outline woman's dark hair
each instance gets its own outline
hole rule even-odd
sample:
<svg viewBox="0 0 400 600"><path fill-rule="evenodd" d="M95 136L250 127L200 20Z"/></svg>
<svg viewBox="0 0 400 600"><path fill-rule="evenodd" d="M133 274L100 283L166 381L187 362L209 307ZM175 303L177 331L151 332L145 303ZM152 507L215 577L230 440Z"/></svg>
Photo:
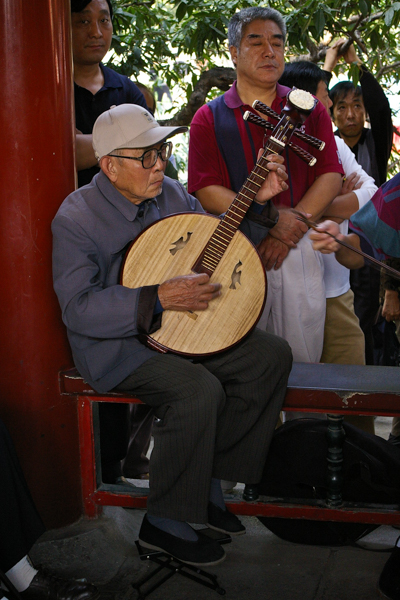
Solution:
<svg viewBox="0 0 400 600"><path fill-rule="evenodd" d="M327 82L322 69L315 64L309 61L294 61L285 64L284 72L279 80L280 84L291 88L294 87L307 91L315 96L319 84L321 80Z"/></svg>

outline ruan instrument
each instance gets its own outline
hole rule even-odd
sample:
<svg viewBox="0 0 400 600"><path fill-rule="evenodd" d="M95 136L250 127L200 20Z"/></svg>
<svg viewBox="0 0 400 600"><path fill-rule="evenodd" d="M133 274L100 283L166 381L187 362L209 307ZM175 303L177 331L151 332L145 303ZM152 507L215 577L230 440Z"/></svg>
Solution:
<svg viewBox="0 0 400 600"><path fill-rule="evenodd" d="M315 98L306 92L294 89L288 93L286 105L267 142L262 155L222 219L212 215L194 212L171 215L156 222L141 232L128 250L122 269L121 285L133 288L159 284L174 277L194 273L208 273L210 280L222 284L221 295L212 301L204 312L163 310L161 328L146 337L145 342L151 347L161 352L169 351L188 356L197 356L213 354L228 349L242 340L255 326L261 315L266 299L266 277L264 268L256 248L238 228L268 173L268 155L282 153L290 138L315 107Z"/></svg>

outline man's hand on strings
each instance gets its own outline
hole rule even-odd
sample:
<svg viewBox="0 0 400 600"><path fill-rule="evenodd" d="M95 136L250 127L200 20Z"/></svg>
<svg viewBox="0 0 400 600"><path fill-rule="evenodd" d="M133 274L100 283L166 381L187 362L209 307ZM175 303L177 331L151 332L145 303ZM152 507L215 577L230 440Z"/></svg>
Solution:
<svg viewBox="0 0 400 600"><path fill-rule="evenodd" d="M266 167L269 171L255 198L257 203L262 205L275 196L287 190L288 186L286 182L288 176L286 172L286 168L283 163L284 159L281 155L272 154L267 156L268 162ZM260 148L258 159L260 158L264 150Z"/></svg>
<svg viewBox="0 0 400 600"><path fill-rule="evenodd" d="M221 283L209 283L209 276L204 273L199 274L191 274L183 276L179 276L166 281L159 286L158 291L158 296L163 309L168 310L182 311L191 310L193 311L204 310L208 307L209 302L221 295Z"/></svg>
<svg viewBox="0 0 400 600"><path fill-rule="evenodd" d="M365 264L363 257L352 249L353 248L360 251L360 239L357 234L351 233L346 236L340 233L339 227L337 223L332 221L325 221L319 225L317 229L310 232L310 238L313 243L313 249L325 254L335 253L336 260L348 269L356 269L361 267ZM334 235L336 238L347 245L345 247L330 236Z"/></svg>

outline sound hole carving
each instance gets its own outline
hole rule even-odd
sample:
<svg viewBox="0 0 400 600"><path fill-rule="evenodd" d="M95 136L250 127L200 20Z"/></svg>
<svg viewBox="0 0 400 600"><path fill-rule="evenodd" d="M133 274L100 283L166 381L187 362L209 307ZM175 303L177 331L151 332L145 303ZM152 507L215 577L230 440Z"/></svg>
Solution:
<svg viewBox="0 0 400 600"><path fill-rule="evenodd" d="M236 284L242 285L240 280L242 271L237 270L242 266L242 263L239 259L239 261L235 266L231 276L231 284L228 289L235 289L236 291Z"/></svg>
<svg viewBox="0 0 400 600"><path fill-rule="evenodd" d="M190 238L193 232L187 232L187 236L185 240L182 235L178 240L170 244L175 247L170 249L170 253L174 256L178 251L183 249L190 240Z"/></svg>

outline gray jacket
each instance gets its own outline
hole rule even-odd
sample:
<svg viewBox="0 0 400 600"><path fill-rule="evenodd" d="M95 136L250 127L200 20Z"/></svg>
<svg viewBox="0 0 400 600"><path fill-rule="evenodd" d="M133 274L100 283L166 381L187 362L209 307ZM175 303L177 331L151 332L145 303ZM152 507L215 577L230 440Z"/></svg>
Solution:
<svg viewBox="0 0 400 600"><path fill-rule="evenodd" d="M165 177L162 194L139 205L132 204L119 192L101 171L89 184L75 191L64 200L52 223L53 241L53 278L76 367L85 380L98 392L106 392L115 387L144 362L156 353L139 341L138 336L144 333L150 333L160 326L161 314L154 315L158 286L130 289L119 284L120 271L128 246L144 228L163 217L176 213L192 211L204 212L200 204L194 197L189 195L179 182ZM260 242L278 219L274 214L273 221L249 210L241 226L241 230L256 243Z"/></svg>

